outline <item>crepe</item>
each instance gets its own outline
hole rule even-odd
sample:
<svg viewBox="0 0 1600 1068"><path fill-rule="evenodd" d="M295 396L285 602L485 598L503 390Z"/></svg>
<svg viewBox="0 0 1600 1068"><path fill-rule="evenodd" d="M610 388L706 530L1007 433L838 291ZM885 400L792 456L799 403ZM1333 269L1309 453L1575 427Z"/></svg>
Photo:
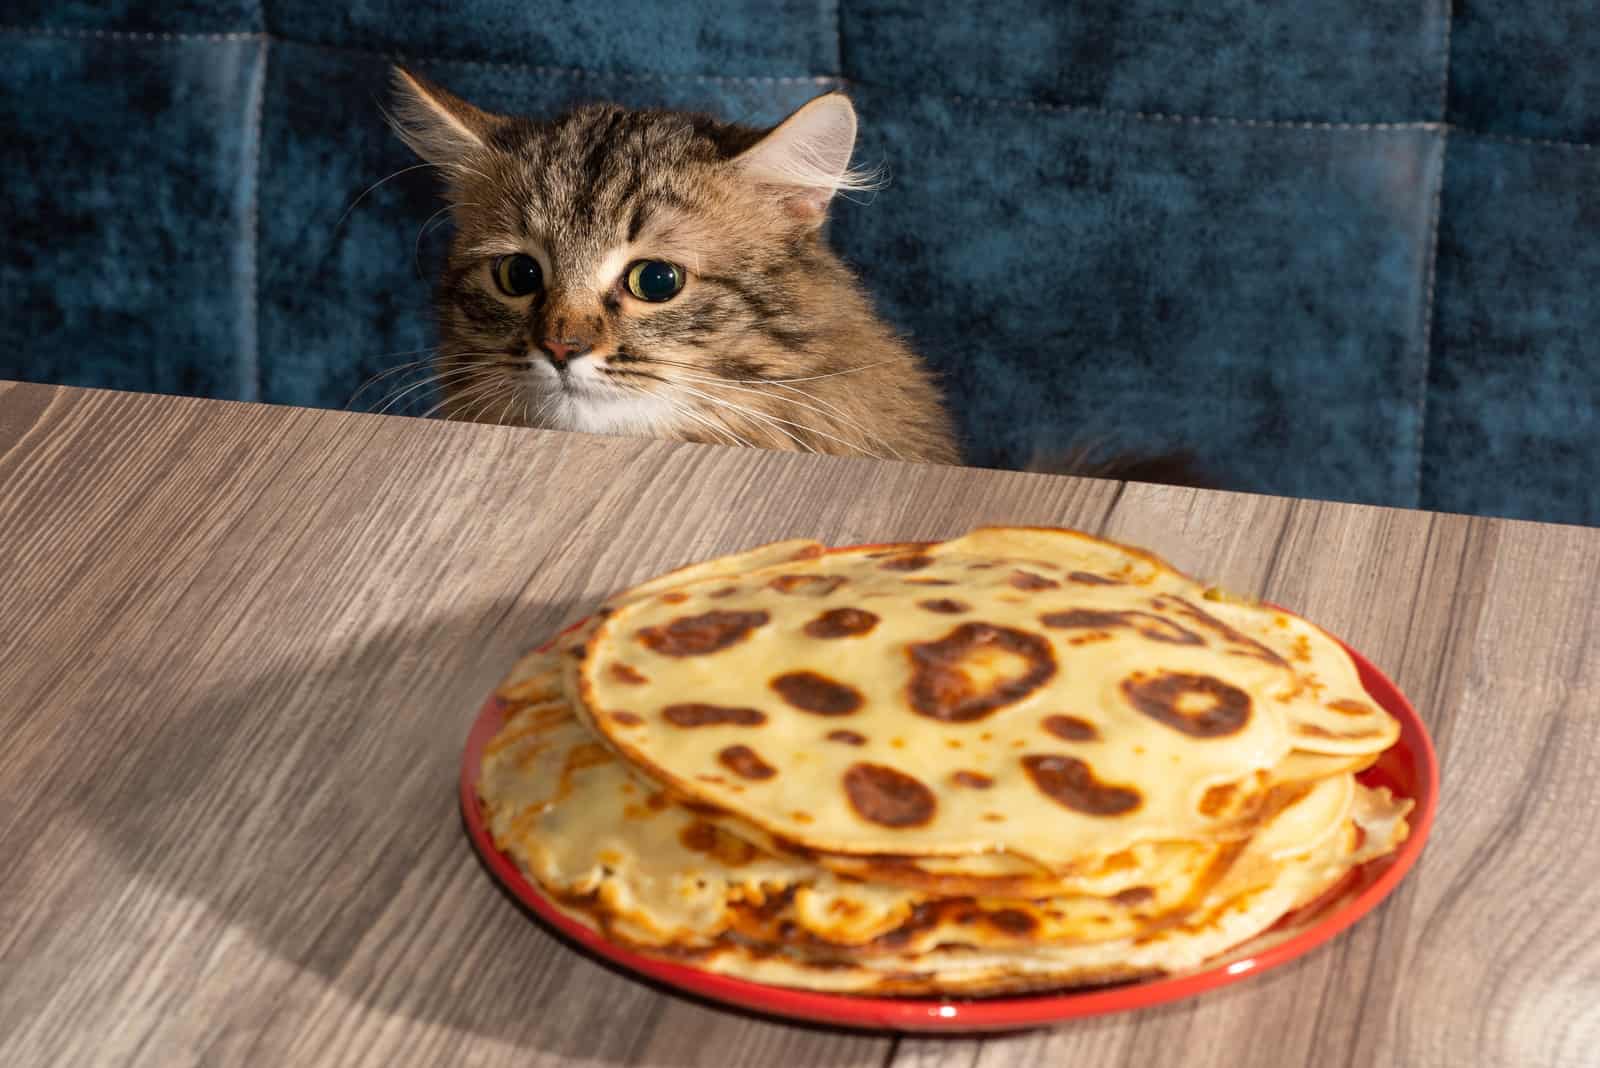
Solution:
<svg viewBox="0 0 1600 1068"><path fill-rule="evenodd" d="M989 992L1102 982L1187 970L1258 935L1338 883L1354 866L1403 842L1409 805L1354 780L1397 735L1397 724L1367 696L1343 648L1314 626L1274 609L1207 598L1207 588L1147 554L1069 531L986 529L952 542L827 551L814 542L791 541L680 570L613 596L596 616L520 662L498 692L508 717L485 753L479 789L490 834L565 912L622 945L761 982L857 993Z"/></svg>

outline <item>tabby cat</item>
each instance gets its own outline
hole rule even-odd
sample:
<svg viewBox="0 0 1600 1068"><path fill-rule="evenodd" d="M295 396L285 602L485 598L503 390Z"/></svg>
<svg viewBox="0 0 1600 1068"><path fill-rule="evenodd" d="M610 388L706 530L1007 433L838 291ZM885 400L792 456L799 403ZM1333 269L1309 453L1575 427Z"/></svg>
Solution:
<svg viewBox="0 0 1600 1068"><path fill-rule="evenodd" d="M402 69L395 70L396 129L408 145L445 176L455 232L436 298L442 341L437 366L449 417L581 431L946 463L959 461L949 416L928 368L877 315L850 269L829 248L821 231L834 195L871 185L871 177L848 166L857 126L849 98L834 92L815 98L769 132L757 131L688 114L594 103L547 122L487 113Z"/></svg>

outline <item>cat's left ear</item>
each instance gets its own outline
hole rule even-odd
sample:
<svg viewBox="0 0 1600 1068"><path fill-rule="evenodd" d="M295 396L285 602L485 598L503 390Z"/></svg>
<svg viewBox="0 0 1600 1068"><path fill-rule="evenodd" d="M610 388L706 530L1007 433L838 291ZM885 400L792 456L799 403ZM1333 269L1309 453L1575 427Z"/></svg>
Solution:
<svg viewBox="0 0 1600 1068"><path fill-rule="evenodd" d="M465 155L486 147L488 139L504 119L478 108L404 68L396 66L391 69L395 111L391 123L400 137L420 157L430 163L447 168L458 164Z"/></svg>
<svg viewBox="0 0 1600 1068"><path fill-rule="evenodd" d="M849 168L857 130L857 119L853 105L843 93L831 92L808 102L732 161L746 177L780 197L787 211L816 227L825 220L827 206L839 191L877 188L877 176Z"/></svg>

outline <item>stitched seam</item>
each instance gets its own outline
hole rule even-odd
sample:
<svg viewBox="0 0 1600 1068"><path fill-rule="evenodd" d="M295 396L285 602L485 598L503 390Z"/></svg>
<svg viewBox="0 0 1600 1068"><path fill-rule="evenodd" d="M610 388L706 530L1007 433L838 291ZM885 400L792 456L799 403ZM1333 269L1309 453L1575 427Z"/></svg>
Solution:
<svg viewBox="0 0 1600 1068"><path fill-rule="evenodd" d="M1414 507L1421 507L1426 423L1428 411L1428 395L1431 366L1432 331L1435 315L1435 299L1438 269L1441 206L1450 131L1445 131L1440 141L1440 155L1438 173L1433 193L1429 241L1429 257L1426 275L1421 350L1422 357L1419 382L1417 390L1418 415L1415 439L1416 468L1413 481L1414 493Z"/></svg>
<svg viewBox="0 0 1600 1068"><path fill-rule="evenodd" d="M844 50L842 32L842 21L841 8L843 0L834 0L831 7L835 46L834 69L840 79L843 80L845 76L844 65Z"/></svg>
<svg viewBox="0 0 1600 1068"><path fill-rule="evenodd" d="M267 37L265 33L257 31L247 31L218 33L146 32L11 26L0 26L0 32L9 35L46 36L74 39L95 39L141 41L238 41Z"/></svg>
<svg viewBox="0 0 1600 1068"><path fill-rule="evenodd" d="M1444 16L1443 56L1441 67L1439 94L1440 98L1439 117L1447 123L1449 119L1450 76L1452 55L1453 18L1453 0L1441 0Z"/></svg>
<svg viewBox="0 0 1600 1068"><path fill-rule="evenodd" d="M1600 148L1600 144L1545 138L1538 138L1485 132L1456 127L1451 127L1452 131L1471 138L1524 146L1557 148L1570 151L1587 152Z"/></svg>
<svg viewBox="0 0 1600 1068"><path fill-rule="evenodd" d="M259 65L251 109L252 138L248 167L253 177L247 223L247 238L249 246L247 311L249 327L248 371L254 393L253 400L260 401L264 395L264 378L261 360L259 203L262 180L262 145L264 132L263 119L270 48L270 38L263 34L258 51Z"/></svg>
<svg viewBox="0 0 1600 1068"><path fill-rule="evenodd" d="M1054 103L1006 98L953 95L942 97L953 102L1051 112L1065 112L1120 119L1131 119L1154 123L1169 124L1347 132L1434 131L1444 129L1445 123L1431 120L1357 123L1302 120L1276 120L1243 118L1230 116L1200 116L1150 111L1107 109L1095 105Z"/></svg>
<svg viewBox="0 0 1600 1068"><path fill-rule="evenodd" d="M1447 124L1440 137L1438 171L1432 198L1428 255L1424 299L1424 314L1421 339L1421 364L1417 389L1417 422L1414 445L1416 459L1413 480L1413 507L1422 507L1423 483L1432 351L1432 333L1436 312L1436 301L1442 197L1449 151L1449 128ZM1442 0L1445 22L1443 57L1440 81L1441 116L1448 121L1453 15L1453 0Z"/></svg>
<svg viewBox="0 0 1600 1068"><path fill-rule="evenodd" d="M77 30L40 27L0 26L0 35L163 42L264 40L317 50L383 56L423 63L497 69L514 69L557 76L632 81L687 81L715 84L862 84L842 75L730 76L644 72L617 72L494 61L404 55L373 48L302 41L266 32L210 33L145 33L126 31ZM1273 120L1114 109L1087 104L1049 103L1022 99L930 94L938 100L1051 112L1065 112L1158 123L1280 129L1365 132L1434 131L1511 144L1586 152L1600 148L1600 144L1549 138L1536 138L1475 130L1446 122L1425 120L1358 123L1325 121Z"/></svg>

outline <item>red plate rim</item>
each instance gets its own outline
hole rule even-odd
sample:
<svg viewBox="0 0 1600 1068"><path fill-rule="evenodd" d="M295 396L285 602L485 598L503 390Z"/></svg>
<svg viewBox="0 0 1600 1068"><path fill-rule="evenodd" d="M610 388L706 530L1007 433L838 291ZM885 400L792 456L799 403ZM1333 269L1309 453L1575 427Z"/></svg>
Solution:
<svg viewBox="0 0 1600 1068"><path fill-rule="evenodd" d="M1349 928L1388 896L1417 861L1433 825L1439 789L1439 771L1434 747L1419 714L1391 679L1357 651L1340 641L1355 663L1367 693L1401 723L1400 739L1359 779L1372 785L1384 785L1414 801L1410 835L1397 852L1359 867L1351 876L1360 890L1307 929L1251 955L1186 975L1097 989L979 998L888 998L812 992L756 983L646 956L614 944L558 910L504 853L494 846L477 801L477 781L484 748L501 726L502 703L491 696L481 709L468 736L460 772L460 804L471 842L490 871L515 898L572 942L622 968L682 992L756 1012L830 1026L905 1032L969 1032L1011 1030L1149 1007L1194 996L1273 969L1314 950Z"/></svg>

